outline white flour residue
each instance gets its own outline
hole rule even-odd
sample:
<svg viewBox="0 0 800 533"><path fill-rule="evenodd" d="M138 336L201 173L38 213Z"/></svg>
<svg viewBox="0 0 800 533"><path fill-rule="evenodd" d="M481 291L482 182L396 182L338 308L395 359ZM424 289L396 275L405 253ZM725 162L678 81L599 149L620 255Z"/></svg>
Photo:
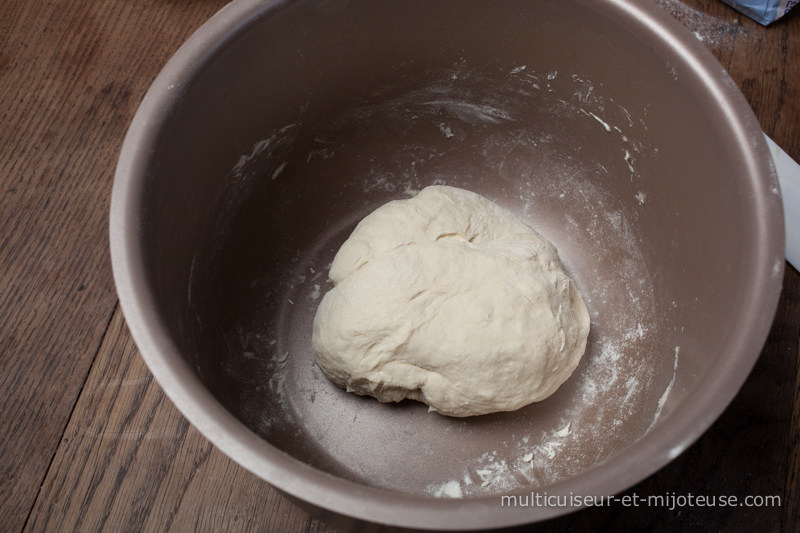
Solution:
<svg viewBox="0 0 800 533"><path fill-rule="evenodd" d="M456 480L452 480L439 485L432 485L428 487L428 492L438 498L462 498L463 495L460 483Z"/></svg>
<svg viewBox="0 0 800 533"><path fill-rule="evenodd" d="M639 337L633 333L627 339L617 343L606 340L601 347L599 356L593 358L578 376L581 398L573 407L565 412L563 422L539 438L538 443L531 445L520 444L520 456L514 465L528 482L527 486L554 482L565 475L565 465L573 464L582 459L583 453L573 439L591 439L601 446L598 436L609 428L618 427L635 415L639 396L650 379L650 369L644 365L631 365L627 355ZM598 406L597 413L593 418L582 417L585 406ZM530 462L526 460L531 455Z"/></svg>
<svg viewBox="0 0 800 533"><path fill-rule="evenodd" d="M633 341L644 338L649 328L643 326L641 322L639 322L634 330L626 332L623 336L623 341Z"/></svg>
<svg viewBox="0 0 800 533"><path fill-rule="evenodd" d="M278 166L276 170L272 173L271 179L274 180L281 174L289 162L285 161L280 165Z"/></svg>
<svg viewBox="0 0 800 533"><path fill-rule="evenodd" d="M628 150L626 150L628 149L624 150L624 161L626 162L629 169L631 173L634 173L635 171L632 165L632 158Z"/></svg>
<svg viewBox="0 0 800 533"><path fill-rule="evenodd" d="M579 376L581 387L583 403L588 404L598 403L607 396L610 391L618 386L617 382L620 375L618 364L623 356L623 352L618 344L607 340L601 345L599 355L593 358L585 371Z"/></svg>
<svg viewBox="0 0 800 533"><path fill-rule="evenodd" d="M448 100L443 99L433 101L425 102L424 105L445 109L447 113L464 122L471 123L499 124L504 121L514 121L513 117L504 110L489 106L476 104L463 100Z"/></svg>
<svg viewBox="0 0 800 533"><path fill-rule="evenodd" d="M439 123L438 126L440 130L445 136L447 138L451 138L455 136L452 132L451 128L447 126L446 127L444 123Z"/></svg>
<svg viewBox="0 0 800 533"><path fill-rule="evenodd" d="M663 408L668 398L675 381L677 371L679 351L680 347L676 345L672 377L663 394L659 399L656 411L652 421L648 428L648 432L656 424L661 414Z"/></svg>
<svg viewBox="0 0 800 533"><path fill-rule="evenodd" d="M579 104L583 106L590 106L596 109L603 109L604 105L604 99L596 93L593 84L588 80L582 78L577 75L573 75L572 80L577 86L573 95L577 99Z"/></svg>
<svg viewBox="0 0 800 533"><path fill-rule="evenodd" d="M273 150L267 150L271 146L275 149L275 145L280 143L285 140L286 132L298 126L298 124L290 124L285 126L270 136L257 142L253 147L249 155L243 154L239 159L235 166L231 169L231 173L235 176L240 177L244 170L245 165L255 160L263 153L266 152L265 157L270 155ZM285 168L286 162L284 162L279 171L273 175L273 179ZM293 140L290 136L288 140Z"/></svg>
<svg viewBox="0 0 800 533"><path fill-rule="evenodd" d="M187 299L188 307L191 308L192 294L191 295L194 278L194 271L198 253L196 249L191 263L188 282Z"/></svg>
<svg viewBox="0 0 800 533"><path fill-rule="evenodd" d="M598 117L598 116L591 112L588 112L581 108L580 111L581 111L588 116L590 116L596 120L597 122L601 124L606 131L610 133L612 131L610 126L604 121Z"/></svg>
<svg viewBox="0 0 800 533"><path fill-rule="evenodd" d="M314 284L314 289L309 296L312 300L317 300L320 296L320 285L318 284Z"/></svg>
<svg viewBox="0 0 800 533"><path fill-rule="evenodd" d="M629 128L634 126L634 122L633 118L631 114L625 107L614 102L618 108L623 114L628 123ZM627 142L627 138L624 138L624 142ZM617 130L621 133L623 131ZM642 123L643 127L644 125L643 121Z"/></svg>
<svg viewBox="0 0 800 533"><path fill-rule="evenodd" d="M472 479L471 473L479 479L480 483L474 486L470 482L465 489L470 494L482 494L487 491L496 492L500 492L512 490L516 487L513 474L505 459L498 459L498 452L494 451L484 453L469 470L464 473L464 479Z"/></svg>
<svg viewBox="0 0 800 533"><path fill-rule="evenodd" d="M275 138L275 134L272 137L262 140L257 143L254 146L250 155L242 155L233 170L237 170L246 164L250 160L251 160L264 151Z"/></svg>
<svg viewBox="0 0 800 533"><path fill-rule="evenodd" d="M286 400L284 393L286 382L286 367L289 357L289 352L285 352L284 354L278 357L275 361L276 369L277 371L272 374L268 382L269 389L275 392L278 396L280 402L284 404Z"/></svg>
<svg viewBox="0 0 800 533"><path fill-rule="evenodd" d="M540 78L534 74L529 72L525 72L526 67L524 66L513 69L510 73L510 75L514 75L516 79L523 81L527 85L535 89L540 90L540 86L537 84L540 82Z"/></svg>
<svg viewBox="0 0 800 533"><path fill-rule="evenodd" d="M646 365L633 365L633 370L623 371L624 366L632 366L627 355L638 342L647 335L645 327L638 323L618 342L605 341L596 355L572 378L578 380L578 389L581 396L565 413L561 421L548 431L519 436L515 444L515 450L510 459L508 453L487 452L466 467L463 477L479 478L480 484L461 487L467 496L505 493L555 482L565 476L565 465L568 474L577 472L582 467L576 466L585 458L578 441L586 439L597 439L598 435L634 416L641 395L650 380L650 368ZM598 406L597 414L589 418L582 415L586 406Z"/></svg>
<svg viewBox="0 0 800 533"><path fill-rule="evenodd" d="M289 352L285 352L284 354L277 359L277 362L280 366L282 370L288 360L289 354Z"/></svg>
<svg viewBox="0 0 800 533"><path fill-rule="evenodd" d="M535 458L545 457L549 460L554 459L559 448L565 443L567 438L572 434L571 426L571 422L567 422L560 430L548 432L543 439L541 444L535 446L527 453L521 456L521 463L532 463ZM516 462L519 467L525 468L520 463L520 458Z"/></svg>
<svg viewBox="0 0 800 533"><path fill-rule="evenodd" d="M363 192L370 192L374 190L382 190L388 192L394 192L398 186L397 179L395 175L391 173L378 170L374 170L371 174L371 178L363 182ZM406 184L406 188L410 187L410 185Z"/></svg>
<svg viewBox="0 0 800 533"><path fill-rule="evenodd" d="M413 197L417 195L420 191L419 189L415 189L413 188L409 185L408 184L403 192L403 194L404 194L410 197Z"/></svg>
<svg viewBox="0 0 800 533"><path fill-rule="evenodd" d="M667 61L666 65L669 72L674 81L678 81L679 80L677 68L677 65Z"/></svg>
<svg viewBox="0 0 800 533"><path fill-rule="evenodd" d="M318 149L312 150L307 155L306 163L309 163L312 159L319 158L323 160L327 160L335 155L335 150L328 148L322 148Z"/></svg>

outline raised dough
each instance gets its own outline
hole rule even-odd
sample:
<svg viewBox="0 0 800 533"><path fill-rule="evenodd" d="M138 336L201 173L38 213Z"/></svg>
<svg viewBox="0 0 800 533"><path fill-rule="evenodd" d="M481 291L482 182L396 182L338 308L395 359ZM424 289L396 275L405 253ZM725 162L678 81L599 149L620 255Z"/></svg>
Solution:
<svg viewBox="0 0 800 533"><path fill-rule="evenodd" d="M513 410L548 397L572 374L584 352L590 324L588 312L575 285L565 274L554 246L509 212L475 193L447 186L431 186L410 199L389 202L363 219L335 256L329 275L335 286L323 297L315 317L312 342L317 364L333 382L351 392L373 396L384 403L409 398L421 401L442 414L459 417Z"/></svg>

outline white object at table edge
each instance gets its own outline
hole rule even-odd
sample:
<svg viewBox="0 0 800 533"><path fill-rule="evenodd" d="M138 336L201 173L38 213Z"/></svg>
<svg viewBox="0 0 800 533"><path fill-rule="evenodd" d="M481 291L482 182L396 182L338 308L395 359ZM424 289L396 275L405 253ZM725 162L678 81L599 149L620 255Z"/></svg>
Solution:
<svg viewBox="0 0 800 533"><path fill-rule="evenodd" d="M764 134L765 138L769 147L776 171L779 179L784 209L786 236L786 258L796 269L800 270L800 166L768 136Z"/></svg>

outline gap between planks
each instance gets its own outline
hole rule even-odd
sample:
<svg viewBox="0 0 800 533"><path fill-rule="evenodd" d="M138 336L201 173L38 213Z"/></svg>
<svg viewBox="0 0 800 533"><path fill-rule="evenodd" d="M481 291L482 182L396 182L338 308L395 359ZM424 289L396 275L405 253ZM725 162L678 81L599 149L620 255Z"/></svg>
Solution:
<svg viewBox="0 0 800 533"><path fill-rule="evenodd" d="M84 377L72 407L65 423L60 432L62 441L65 433L75 413L75 409L79 401L93 368L98 355L108 333L114 316L119 308L119 300L116 300L111 312L107 318L105 327L93 355L89 370ZM22 531L26 530L28 522L40 496L44 481L43 481L38 490L34 499L34 505L31 506L23 524ZM46 469L44 479L46 480L48 477L59 448L61 444L59 443L52 455Z"/></svg>
<svg viewBox="0 0 800 533"><path fill-rule="evenodd" d="M336 533L331 529L297 508L266 483L236 464L213 446L183 417L166 397L146 367L125 324L121 308L117 306L26 525L25 532L40 531L269 531L277 533Z"/></svg>

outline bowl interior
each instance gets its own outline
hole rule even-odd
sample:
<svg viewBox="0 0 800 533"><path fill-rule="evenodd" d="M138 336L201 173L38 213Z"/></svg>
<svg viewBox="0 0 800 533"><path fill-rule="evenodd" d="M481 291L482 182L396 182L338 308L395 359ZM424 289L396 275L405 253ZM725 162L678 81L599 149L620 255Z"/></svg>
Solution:
<svg viewBox="0 0 800 533"><path fill-rule="evenodd" d="M748 346L730 346L740 325L774 309L748 309L753 283L766 259L755 257L765 227L761 184L744 149L741 132L730 126L736 120L697 65L615 2L384 2L334 0L267 5L188 65L163 116L147 162L138 214L144 268L160 318L187 363L208 390L235 417L273 446L317 469L363 485L416 495L477 497L541 487L568 479L629 450L660 421L680 415L687 397L706 386L719 365L751 365L757 354ZM593 323L586 354L572 377L552 397L514 412L459 419L441 416L410 400L392 406L347 393L331 384L314 364L310 344L312 320L321 297L332 287L326 275L335 253L361 218L390 199L405 198L430 184L446 184L477 192L514 212L556 245L563 263L584 296Z"/></svg>

